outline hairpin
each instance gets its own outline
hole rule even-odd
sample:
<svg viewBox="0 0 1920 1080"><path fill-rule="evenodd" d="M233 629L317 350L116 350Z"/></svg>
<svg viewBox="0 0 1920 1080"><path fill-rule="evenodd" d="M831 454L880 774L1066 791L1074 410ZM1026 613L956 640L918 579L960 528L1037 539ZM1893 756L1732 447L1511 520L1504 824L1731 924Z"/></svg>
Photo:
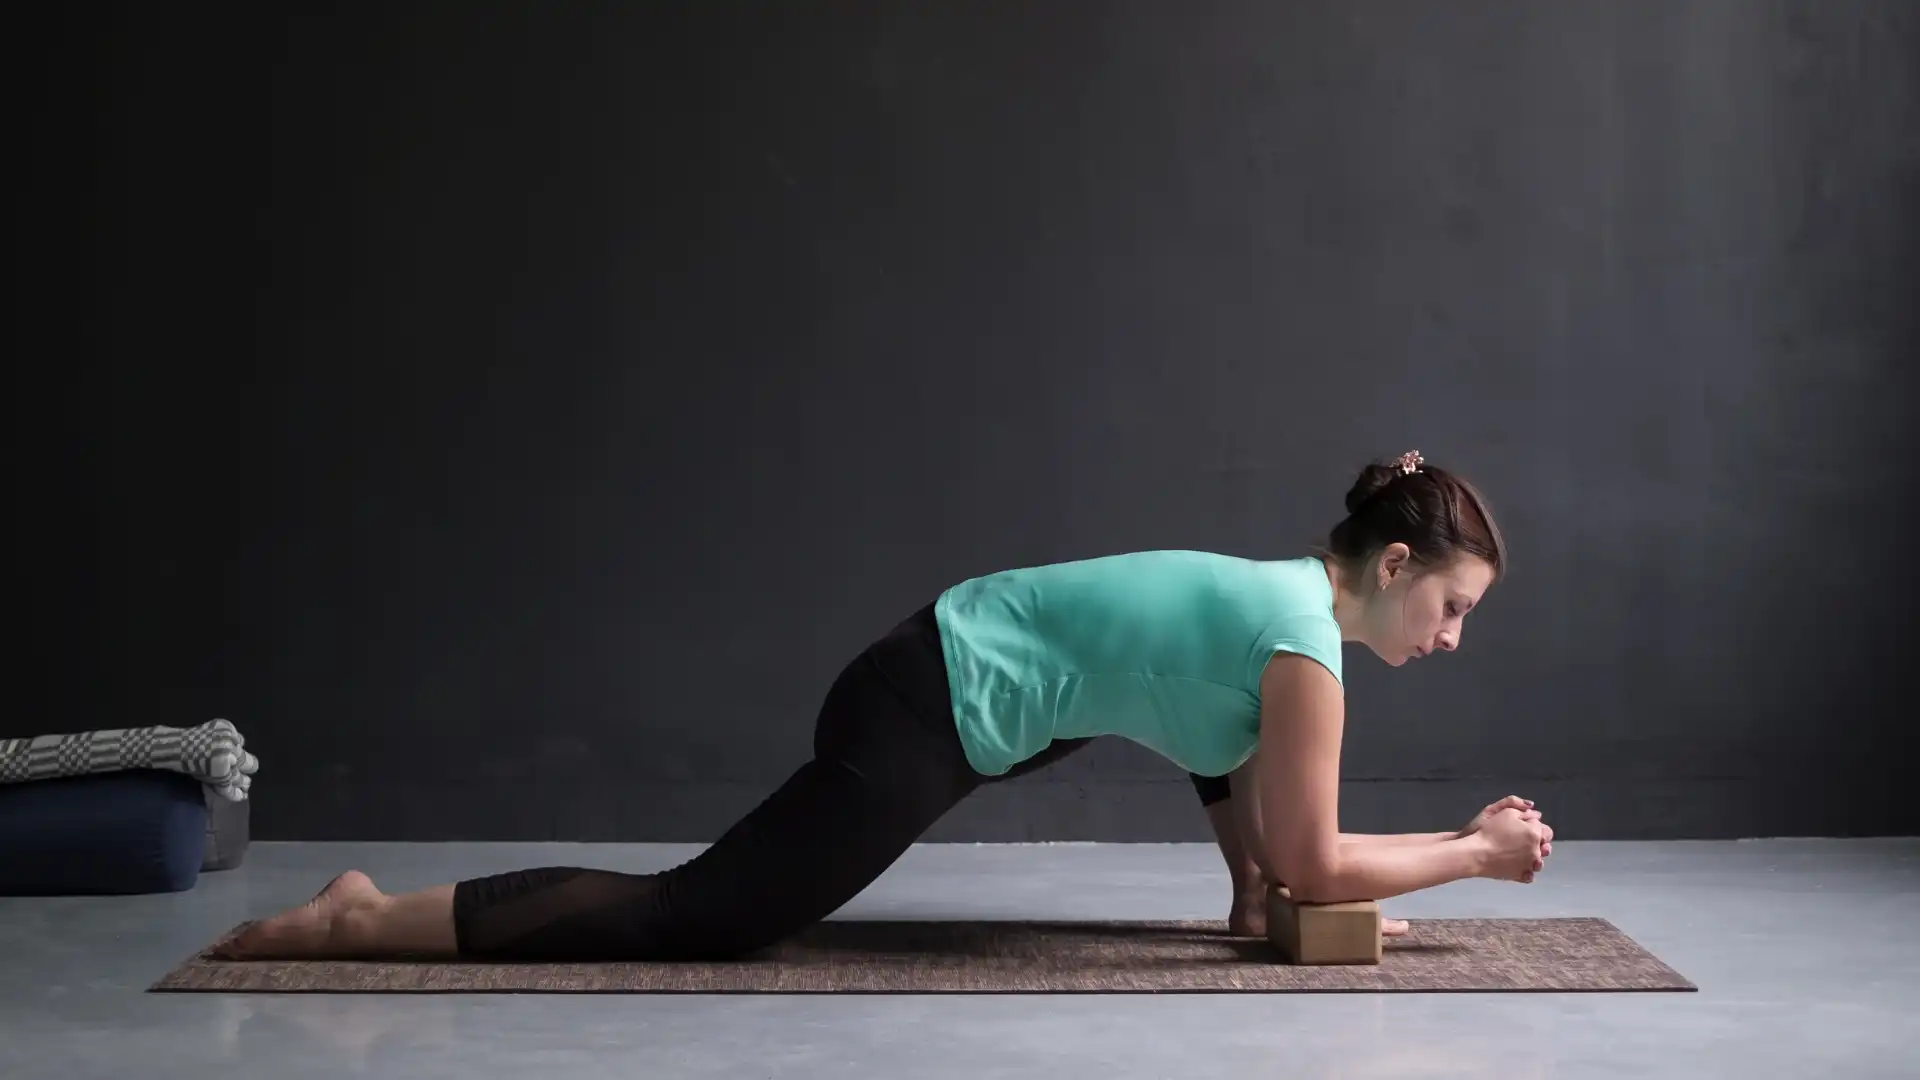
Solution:
<svg viewBox="0 0 1920 1080"><path fill-rule="evenodd" d="M1424 459L1418 450L1413 450L1401 455L1395 460L1402 475L1409 475L1418 472L1424 463Z"/></svg>

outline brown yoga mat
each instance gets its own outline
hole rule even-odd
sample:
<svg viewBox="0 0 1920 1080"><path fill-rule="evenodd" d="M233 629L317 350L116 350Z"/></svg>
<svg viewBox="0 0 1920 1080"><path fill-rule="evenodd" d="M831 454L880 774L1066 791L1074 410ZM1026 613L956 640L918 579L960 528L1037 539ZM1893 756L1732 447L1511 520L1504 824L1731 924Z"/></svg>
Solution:
<svg viewBox="0 0 1920 1080"><path fill-rule="evenodd" d="M425 961L219 961L201 953L160 979L153 991L312 993L855 993L1471 992L1692 991L1697 987L1601 918L1415 920L1408 935L1388 939L1383 963L1377 966L1303 967L1286 964L1265 940L1229 936L1223 922L826 921L752 957L734 962L529 964Z"/></svg>

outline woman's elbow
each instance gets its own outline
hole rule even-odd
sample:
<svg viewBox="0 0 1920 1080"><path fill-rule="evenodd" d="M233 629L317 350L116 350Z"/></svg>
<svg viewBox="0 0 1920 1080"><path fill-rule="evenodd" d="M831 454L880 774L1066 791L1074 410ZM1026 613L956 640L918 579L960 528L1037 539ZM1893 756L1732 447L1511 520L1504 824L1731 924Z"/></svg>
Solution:
<svg viewBox="0 0 1920 1080"><path fill-rule="evenodd" d="M1297 903L1318 904L1338 903L1345 899L1331 872L1322 872L1301 876L1296 884L1294 880L1287 880L1286 887L1290 898Z"/></svg>
<svg viewBox="0 0 1920 1080"><path fill-rule="evenodd" d="M1285 860L1280 867L1280 877L1292 900L1303 903L1330 903L1342 900L1341 872L1334 853L1325 853Z"/></svg>

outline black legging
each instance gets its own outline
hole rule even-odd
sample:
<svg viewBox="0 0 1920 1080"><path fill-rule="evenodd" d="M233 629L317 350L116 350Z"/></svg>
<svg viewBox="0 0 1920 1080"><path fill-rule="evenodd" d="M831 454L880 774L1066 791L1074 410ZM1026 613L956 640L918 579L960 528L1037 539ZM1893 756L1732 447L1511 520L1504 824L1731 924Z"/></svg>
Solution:
<svg viewBox="0 0 1920 1080"><path fill-rule="evenodd" d="M1001 777L982 777L967 762L954 725L938 626L928 605L864 651L838 675L818 712L812 759L703 852L672 870L645 875L552 866L459 881L452 898L456 938L461 955L499 959L564 961L729 958L772 944L833 913L877 879L934 823L978 786L1035 772L1083 747L1090 739L1059 740ZM1204 805L1227 798L1226 779L1192 776Z"/></svg>

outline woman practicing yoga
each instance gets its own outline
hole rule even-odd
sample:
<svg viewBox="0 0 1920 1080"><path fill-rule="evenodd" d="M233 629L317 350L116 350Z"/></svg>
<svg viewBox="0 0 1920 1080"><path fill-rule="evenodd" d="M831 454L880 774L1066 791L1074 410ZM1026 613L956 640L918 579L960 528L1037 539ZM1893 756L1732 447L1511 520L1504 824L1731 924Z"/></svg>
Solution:
<svg viewBox="0 0 1920 1080"><path fill-rule="evenodd" d="M1289 560L1261 561L1190 551L1140 552L995 573L954 585L870 646L837 675L817 714L812 759L712 845L679 867L645 875L579 868L529 868L388 897L360 872L343 873L306 905L243 928L219 949L228 958L428 956L563 961L732 958L776 942L833 913L881 875L940 817L979 786L1036 770L1106 734L1134 740L1169 758L1192 777L1234 881L1233 931L1262 934L1266 882L1284 882L1300 901L1378 900L1468 877L1529 882L1551 852L1552 833L1531 803L1513 796L1485 808L1458 831L1388 836L1342 834L1336 814L1343 724L1342 642L1361 642L1391 666L1459 647L1463 621L1505 566L1501 536L1481 498L1467 483L1412 454L1364 469L1321 553Z"/></svg>

